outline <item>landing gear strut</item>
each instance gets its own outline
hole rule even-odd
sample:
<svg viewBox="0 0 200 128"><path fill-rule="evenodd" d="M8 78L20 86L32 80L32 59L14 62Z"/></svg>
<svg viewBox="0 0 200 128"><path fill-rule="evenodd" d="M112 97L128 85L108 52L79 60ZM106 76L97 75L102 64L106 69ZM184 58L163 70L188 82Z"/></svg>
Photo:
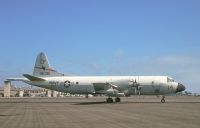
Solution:
<svg viewBox="0 0 200 128"><path fill-rule="evenodd" d="M165 96L162 96L161 101L161 103L165 103Z"/></svg>

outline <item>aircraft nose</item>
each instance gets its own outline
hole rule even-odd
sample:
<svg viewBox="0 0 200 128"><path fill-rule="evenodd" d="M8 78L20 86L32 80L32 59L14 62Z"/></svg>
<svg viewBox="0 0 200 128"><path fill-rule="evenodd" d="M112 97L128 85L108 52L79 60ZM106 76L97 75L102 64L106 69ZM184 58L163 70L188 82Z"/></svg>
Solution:
<svg viewBox="0 0 200 128"><path fill-rule="evenodd" d="M180 92L185 90L185 86L183 84L179 83L178 84L176 91L176 92Z"/></svg>

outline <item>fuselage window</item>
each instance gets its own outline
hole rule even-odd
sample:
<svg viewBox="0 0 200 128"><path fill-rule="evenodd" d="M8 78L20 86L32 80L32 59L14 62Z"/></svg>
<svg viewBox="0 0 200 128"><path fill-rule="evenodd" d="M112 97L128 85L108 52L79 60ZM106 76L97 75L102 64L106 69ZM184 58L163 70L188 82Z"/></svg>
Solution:
<svg viewBox="0 0 200 128"><path fill-rule="evenodd" d="M76 82L76 85L80 84L78 83L80 82Z"/></svg>

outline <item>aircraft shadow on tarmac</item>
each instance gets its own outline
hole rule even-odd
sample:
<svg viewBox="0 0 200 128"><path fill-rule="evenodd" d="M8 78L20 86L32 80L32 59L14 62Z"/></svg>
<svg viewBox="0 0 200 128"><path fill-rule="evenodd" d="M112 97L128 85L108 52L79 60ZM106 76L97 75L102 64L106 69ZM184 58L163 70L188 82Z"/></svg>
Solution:
<svg viewBox="0 0 200 128"><path fill-rule="evenodd" d="M11 115L7 114L0 114L0 117L2 117L6 116L4 117L9 116L18 116L23 114L9 114Z"/></svg>
<svg viewBox="0 0 200 128"><path fill-rule="evenodd" d="M89 105L102 104L131 104L138 103L136 104L141 103L153 103L160 104L160 102L136 102L132 101L134 102L127 101L129 102L123 101L125 102L121 102L115 103L117 102L109 103L108 103L104 101L100 101L96 102L82 102L72 104L74 105Z"/></svg>
<svg viewBox="0 0 200 128"><path fill-rule="evenodd" d="M103 102L99 101L101 102L97 101L99 102L84 102L74 103L71 105L88 105L103 104L163 104L163 103L159 102L139 102L135 101L134 103L134 101L132 102L128 101L130 102L122 102L118 103L112 102L114 103L108 103L104 101L105 102L101 101ZM196 103L200 103L200 102L196 101L198 102L182 102L176 101L174 102L168 102L164 103L165 104L169 104L180 103L182 104L187 103L195 104Z"/></svg>
<svg viewBox="0 0 200 128"><path fill-rule="evenodd" d="M103 101L99 101L97 102L83 102L72 104L75 105L89 105L102 104L109 104L107 102Z"/></svg>

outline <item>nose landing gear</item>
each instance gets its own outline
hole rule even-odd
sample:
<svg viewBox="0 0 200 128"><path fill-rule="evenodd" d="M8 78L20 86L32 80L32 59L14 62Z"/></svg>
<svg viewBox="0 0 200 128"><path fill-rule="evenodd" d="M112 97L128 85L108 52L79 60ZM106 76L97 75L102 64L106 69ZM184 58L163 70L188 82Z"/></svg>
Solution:
<svg viewBox="0 0 200 128"><path fill-rule="evenodd" d="M165 96L162 96L161 101L161 103L165 103Z"/></svg>

